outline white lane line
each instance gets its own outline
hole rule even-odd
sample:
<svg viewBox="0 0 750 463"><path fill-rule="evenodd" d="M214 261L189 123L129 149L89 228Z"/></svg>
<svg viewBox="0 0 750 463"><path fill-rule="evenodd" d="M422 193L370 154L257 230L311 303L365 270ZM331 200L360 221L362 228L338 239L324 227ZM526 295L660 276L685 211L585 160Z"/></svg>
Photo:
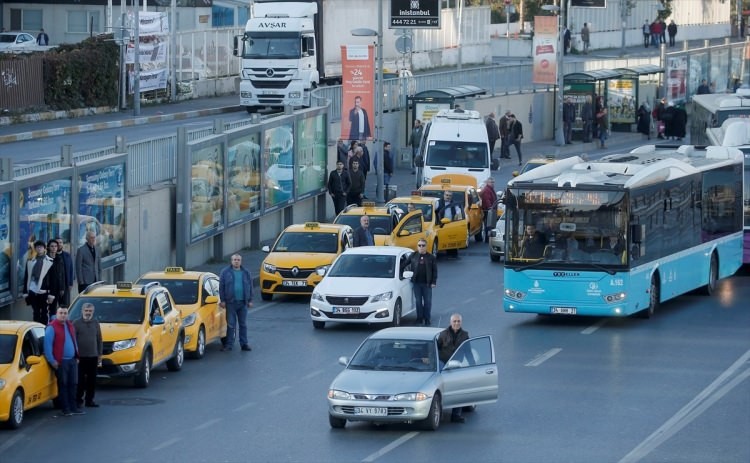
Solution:
<svg viewBox="0 0 750 463"><path fill-rule="evenodd" d="M626 463L637 462L643 459L651 452L678 432L724 396L750 376L750 369L747 369L724 384L730 376L734 375L737 370L745 366L750 360L750 349L745 354L680 410L624 457L618 463Z"/></svg>
<svg viewBox="0 0 750 463"><path fill-rule="evenodd" d="M194 430L200 430L205 429L221 421L223 419L219 418L215 418L207 421L195 427Z"/></svg>
<svg viewBox="0 0 750 463"><path fill-rule="evenodd" d="M255 406L255 402L248 402L234 409L233 411L237 412L242 411L248 408Z"/></svg>
<svg viewBox="0 0 750 463"><path fill-rule="evenodd" d="M603 326L606 322L606 321L607 320L603 319L588 327L582 331L581 330L581 334L586 335L588 335L593 333Z"/></svg>
<svg viewBox="0 0 750 463"><path fill-rule="evenodd" d="M157 451L165 448L169 446L173 445L183 439L180 437L175 437L164 442L157 446L152 448L152 450Z"/></svg>
<svg viewBox="0 0 750 463"><path fill-rule="evenodd" d="M480 293L480 295L487 295L492 293L496 290L492 289L488 289Z"/></svg>
<svg viewBox="0 0 750 463"><path fill-rule="evenodd" d="M38 428L48 420L40 420L30 425L24 425L23 432L20 431L16 431L11 438L10 438L0 446L0 455L4 454L8 450L16 443L29 435L33 435L33 433L29 434L31 430L32 431ZM60 414L59 419L65 420L68 418L62 417Z"/></svg>
<svg viewBox="0 0 750 463"><path fill-rule="evenodd" d="M269 395L275 396L280 394L292 388L289 386L284 386L270 392Z"/></svg>
<svg viewBox="0 0 750 463"><path fill-rule="evenodd" d="M471 297L467 299L464 302L464 304L468 304L473 302L477 299L475 297Z"/></svg>
<svg viewBox="0 0 750 463"><path fill-rule="evenodd" d="M545 361L562 351L562 348L553 348L542 354L536 357L531 361L525 364L525 366L530 367L535 367L541 365Z"/></svg>
<svg viewBox="0 0 750 463"><path fill-rule="evenodd" d="M363 463L367 463L372 462L413 438L420 434L418 432L410 432L399 438L377 451L368 456L362 460Z"/></svg>
<svg viewBox="0 0 750 463"><path fill-rule="evenodd" d="M280 303L273 301L275 302L270 302L254 307L248 311L248 315L251 315L279 304Z"/></svg>
<svg viewBox="0 0 750 463"><path fill-rule="evenodd" d="M318 370L310 373L302 378L303 380L307 380L317 376L321 374L325 370Z"/></svg>

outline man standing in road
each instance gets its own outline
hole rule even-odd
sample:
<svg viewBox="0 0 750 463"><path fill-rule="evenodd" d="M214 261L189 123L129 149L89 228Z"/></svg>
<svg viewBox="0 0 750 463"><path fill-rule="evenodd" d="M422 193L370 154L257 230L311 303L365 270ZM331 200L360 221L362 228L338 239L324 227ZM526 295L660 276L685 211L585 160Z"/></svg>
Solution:
<svg viewBox="0 0 750 463"><path fill-rule="evenodd" d="M408 144L412 149L412 174L415 174L416 172L415 160L417 152L419 148L423 132L423 127L420 120L416 119L409 139Z"/></svg>
<svg viewBox="0 0 750 463"><path fill-rule="evenodd" d="M441 368L447 363L455 352L463 342L469 339L469 333L462 329L462 316L455 312L450 319L450 326L441 332L438 336L437 340L439 352L439 359L441 363ZM451 419L452 422L464 423L465 419L462 415L462 408L452 408Z"/></svg>
<svg viewBox="0 0 750 463"><path fill-rule="evenodd" d="M432 289L436 287L438 272L435 258L432 254L427 252L427 243L425 239L418 240L418 252L411 255L410 259L409 268L413 273L412 279L414 296L415 295L417 315L416 324L420 325L431 326L431 313Z"/></svg>
<svg viewBox="0 0 750 463"><path fill-rule="evenodd" d="M366 214L360 217L360 227L354 230L353 237L353 247L368 246L374 246L374 238L372 234L369 229L369 218Z"/></svg>
<svg viewBox="0 0 750 463"><path fill-rule="evenodd" d="M572 101L571 97L567 96L565 100L563 107L563 124L565 144L572 144L572 128L575 121L576 116L575 111L575 106Z"/></svg>
<svg viewBox="0 0 750 463"><path fill-rule="evenodd" d="M103 342L100 324L94 317L95 306L91 303L84 303L81 308L82 317L73 322L79 349L78 381L77 385L76 402L78 409L84 405L84 392L86 407L99 407L94 398L96 386L97 368L101 363L103 352Z"/></svg>
<svg viewBox="0 0 750 463"><path fill-rule="evenodd" d="M252 281L249 271L242 266L242 256L235 254L231 256L231 265L222 270L220 277L220 306L226 309L227 325L227 336L221 351L231 351L238 331L241 351L251 351L248 341L247 332L247 309L253 306Z"/></svg>
<svg viewBox="0 0 750 463"><path fill-rule="evenodd" d="M488 137L490 153L491 159L494 151L496 140L500 138L500 134L498 126L495 120L495 113L491 112L488 116L485 123Z"/></svg>
<svg viewBox="0 0 750 463"><path fill-rule="evenodd" d="M480 192L481 204L483 211L484 235L484 241L489 243L489 230L493 228L495 224L488 223L489 213L492 209L496 207L497 197L497 193L495 190L495 183L493 178L489 177L485 182L484 186Z"/></svg>
<svg viewBox="0 0 750 463"><path fill-rule="evenodd" d="M63 416L81 415L86 413L76 406L76 394L78 375L77 371L79 355L74 325L68 320L68 308L58 307L55 319L45 328L44 354L49 364L55 371L58 389L58 394Z"/></svg>
<svg viewBox="0 0 750 463"><path fill-rule="evenodd" d="M351 184L348 173L344 169L344 163L340 158L336 164L336 169L330 173L327 185L328 192L332 199L334 207L335 213L337 215L346 207L346 196Z"/></svg>
<svg viewBox="0 0 750 463"><path fill-rule="evenodd" d="M78 281L78 292L81 293L90 285L98 281L101 277L101 260L99 252L96 248L96 234L92 231L86 232L86 243L79 248L76 254L76 267L75 271Z"/></svg>

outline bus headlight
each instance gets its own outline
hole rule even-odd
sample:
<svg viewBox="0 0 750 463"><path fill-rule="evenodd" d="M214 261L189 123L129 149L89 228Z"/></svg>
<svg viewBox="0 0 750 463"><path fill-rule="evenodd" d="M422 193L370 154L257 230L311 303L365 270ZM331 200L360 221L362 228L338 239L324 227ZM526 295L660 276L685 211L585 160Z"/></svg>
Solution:
<svg viewBox="0 0 750 463"><path fill-rule="evenodd" d="M525 293L515 290L506 288L504 291L504 294L511 299L518 300L523 300L525 297Z"/></svg>
<svg viewBox="0 0 750 463"><path fill-rule="evenodd" d="M620 293L611 294L603 296L604 300L608 303L617 303L621 302L626 299L626 293L624 292L618 292Z"/></svg>

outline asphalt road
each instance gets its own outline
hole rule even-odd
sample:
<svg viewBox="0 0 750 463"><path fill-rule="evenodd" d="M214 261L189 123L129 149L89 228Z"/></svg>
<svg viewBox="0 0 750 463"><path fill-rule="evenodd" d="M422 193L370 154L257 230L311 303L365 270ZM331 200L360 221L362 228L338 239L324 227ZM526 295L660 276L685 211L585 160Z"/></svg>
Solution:
<svg viewBox="0 0 750 463"><path fill-rule="evenodd" d="M375 327L328 324L325 330L314 330L309 319L307 298L276 298L271 303L258 303L249 316L252 352L221 352L212 344L203 360L187 362L182 372L170 373L163 367L154 372L152 386L143 391L121 382L102 385L96 397L103 407L88 410L88 415L59 419L49 405L30 411L21 431L0 431L0 454L3 462L39 462L53 457L56 462L250 461L257 462L445 462L468 461L539 462L750 462L750 380L750 314L745 303L750 297L750 276L746 273L721 282L715 296L686 295L663 305L653 319L554 318L501 312L502 265L489 261L484 244L473 243L458 261L439 259L440 276L434 296L433 322L444 327L454 310L463 313L465 327L472 335L493 334L500 373L500 399L496 404L479 406L463 425L445 422L437 432L424 432L407 425L374 426L364 423L349 423L344 430L332 430L328 425L325 395L330 382L341 369L336 358L350 354Z"/></svg>

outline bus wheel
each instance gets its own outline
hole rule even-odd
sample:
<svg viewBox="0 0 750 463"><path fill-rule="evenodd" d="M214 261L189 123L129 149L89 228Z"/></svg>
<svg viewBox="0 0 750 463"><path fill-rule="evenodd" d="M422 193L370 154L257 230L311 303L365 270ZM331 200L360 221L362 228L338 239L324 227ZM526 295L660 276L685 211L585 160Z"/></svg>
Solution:
<svg viewBox="0 0 750 463"><path fill-rule="evenodd" d="M706 284L703 289L703 294L711 296L715 291L717 286L718 276L718 259L716 253L712 253L709 270L708 280Z"/></svg>
<svg viewBox="0 0 750 463"><path fill-rule="evenodd" d="M659 283L659 279L656 274L652 276L649 292L649 306L638 314L643 318L651 318L654 314L659 304L660 296Z"/></svg>

